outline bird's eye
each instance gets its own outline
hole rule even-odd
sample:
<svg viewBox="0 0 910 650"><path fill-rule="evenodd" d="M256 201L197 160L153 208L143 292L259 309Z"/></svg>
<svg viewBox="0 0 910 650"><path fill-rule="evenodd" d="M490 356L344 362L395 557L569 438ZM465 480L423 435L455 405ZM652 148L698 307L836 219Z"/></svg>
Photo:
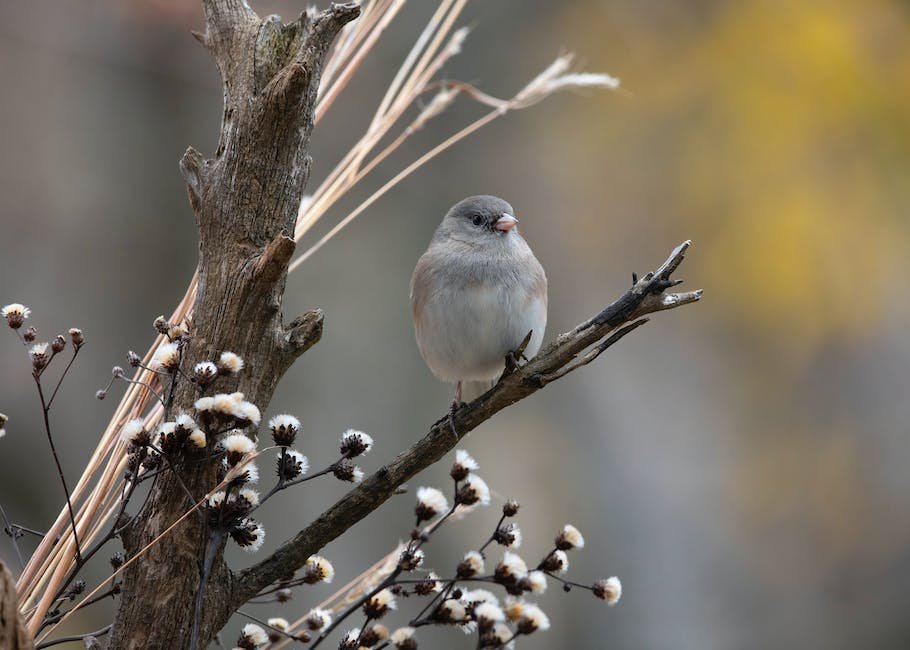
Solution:
<svg viewBox="0 0 910 650"><path fill-rule="evenodd" d="M478 226L480 226L483 222L483 217L480 215L476 214L472 216L472 221L473 225Z"/></svg>

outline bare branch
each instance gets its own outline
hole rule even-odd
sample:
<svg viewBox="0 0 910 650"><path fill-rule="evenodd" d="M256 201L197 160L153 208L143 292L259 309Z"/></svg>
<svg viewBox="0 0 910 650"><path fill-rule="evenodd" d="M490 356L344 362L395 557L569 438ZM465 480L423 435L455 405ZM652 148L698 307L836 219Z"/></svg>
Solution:
<svg viewBox="0 0 910 650"><path fill-rule="evenodd" d="M688 241L677 247L655 272L647 274L622 296L594 317L558 338L524 366L505 376L490 390L469 404L461 405L452 415L457 436L452 431L448 414L436 421L425 436L346 495L262 562L242 572L235 582L232 607L238 607L277 580L291 574L303 565L308 558L379 507L406 481L444 456L469 432L501 410L539 390L549 383L588 363L618 339L647 321L639 320L645 314L673 308L699 300L702 294L701 290L669 294L668 289L677 284L670 276L680 264L689 245ZM594 346L580 361L579 355Z"/></svg>

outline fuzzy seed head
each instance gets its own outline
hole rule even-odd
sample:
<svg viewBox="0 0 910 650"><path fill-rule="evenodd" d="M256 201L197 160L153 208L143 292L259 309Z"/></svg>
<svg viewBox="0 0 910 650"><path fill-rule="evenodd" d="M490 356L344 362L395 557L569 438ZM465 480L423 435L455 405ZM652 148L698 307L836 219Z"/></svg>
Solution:
<svg viewBox="0 0 910 650"><path fill-rule="evenodd" d="M207 361L198 363L194 366L193 373L193 378L200 387L208 386L218 375L218 367L213 363Z"/></svg>
<svg viewBox="0 0 910 650"><path fill-rule="evenodd" d="M175 371L179 365L180 361L180 348L178 343L174 342L166 342L159 346L155 352L152 359L151 365L153 369L169 372Z"/></svg>
<svg viewBox="0 0 910 650"><path fill-rule="evenodd" d="M504 621L505 615L503 611L498 605L489 602L485 602L478 605L474 608L474 616L481 629L486 629L490 628L496 623Z"/></svg>
<svg viewBox="0 0 910 650"><path fill-rule="evenodd" d="M525 579L522 581L522 585L523 590L528 591L532 593L539 594L545 593L547 586L546 574L542 571L538 570L534 570L529 572Z"/></svg>
<svg viewBox="0 0 910 650"><path fill-rule="evenodd" d="M412 627L402 627L395 630L390 636L390 640L391 642L397 650L417 650L417 643L415 637L416 630Z"/></svg>
<svg viewBox="0 0 910 650"><path fill-rule="evenodd" d="M523 634L529 634L539 630L546 630L550 627L550 623L546 614L537 605L530 603L525 603L523 609L522 614L518 621L517 627L519 632Z"/></svg>
<svg viewBox="0 0 910 650"><path fill-rule="evenodd" d="M399 565L403 571L412 571L421 566L425 559L425 553L419 549L409 550L411 549L406 549L399 555Z"/></svg>
<svg viewBox="0 0 910 650"><path fill-rule="evenodd" d="M526 577L528 572L527 565L521 557L510 551L505 551L503 558L496 567L494 574L498 582L506 584L512 584Z"/></svg>
<svg viewBox="0 0 910 650"><path fill-rule="evenodd" d="M207 439L205 433L201 430L197 429L192 432L188 438L189 442L196 448L201 449L205 449L207 445Z"/></svg>
<svg viewBox="0 0 910 650"><path fill-rule="evenodd" d="M305 624L308 629L312 631L319 631L331 624L332 620L332 616L330 611L324 609L317 608L310 610L305 619Z"/></svg>
<svg viewBox="0 0 910 650"><path fill-rule="evenodd" d="M553 550L544 560L541 564L540 568L547 572L560 574L564 573L568 570L569 564L567 554L561 550Z"/></svg>
<svg viewBox="0 0 910 650"><path fill-rule="evenodd" d="M438 515L448 510L448 504L446 498L440 490L432 487L419 487L416 493L417 499L417 505L415 509L415 513L417 517L418 523L429 520Z"/></svg>
<svg viewBox="0 0 910 650"><path fill-rule="evenodd" d="M340 446L340 452L343 458L354 458L365 454L369 452L373 445L373 438L364 432L350 429L341 435Z"/></svg>
<svg viewBox="0 0 910 650"><path fill-rule="evenodd" d="M490 501L490 491L485 481L475 474L470 474L464 480L462 484L458 489L455 500L458 505L471 506L479 503L481 505L488 505Z"/></svg>
<svg viewBox="0 0 910 650"><path fill-rule="evenodd" d="M499 544L508 548L517 548L521 546L522 538L521 531L517 523L511 522L500 527L494 534L494 540Z"/></svg>
<svg viewBox="0 0 910 650"><path fill-rule="evenodd" d="M47 366L50 360L50 356L48 353L49 343L38 343L33 345L32 345L28 352L35 370L40 370Z"/></svg>
<svg viewBox="0 0 910 650"><path fill-rule="evenodd" d="M0 311L0 315L6 320L9 327L13 329L19 329L32 311L27 307L19 303L11 303L4 306Z"/></svg>
<svg viewBox="0 0 910 650"><path fill-rule="evenodd" d="M479 465L463 448L456 450L456 457L450 472L450 476L456 481L461 481L466 479L470 473L479 469Z"/></svg>
<svg viewBox="0 0 910 650"><path fill-rule="evenodd" d="M463 559L458 565L456 571L457 578L470 578L484 573L484 558L478 551L470 551L465 554Z"/></svg>
<svg viewBox="0 0 910 650"><path fill-rule="evenodd" d="M261 524L249 518L245 518L230 530L230 535L238 545L248 552L255 552L260 549L264 541L265 535L265 529Z"/></svg>
<svg viewBox="0 0 910 650"><path fill-rule="evenodd" d="M255 450L256 444L245 435L237 430L228 435L220 442L220 446L225 450L225 457L229 466L233 467L247 454Z"/></svg>
<svg viewBox="0 0 910 650"><path fill-rule="evenodd" d="M363 611L366 616L371 619L376 619L380 618L388 612L397 608L397 603L394 595L390 589L386 588L375 594L363 604Z"/></svg>
<svg viewBox="0 0 910 650"><path fill-rule="evenodd" d="M315 584L319 582L331 583L334 577L334 568L330 562L322 556L314 555L309 558L305 564L303 570L303 580L308 584Z"/></svg>
<svg viewBox="0 0 910 650"><path fill-rule="evenodd" d="M622 594L622 585L620 579L615 576L605 579L601 579L594 583L592 590L595 596L606 601L609 606L615 606L619 601Z"/></svg>
<svg viewBox="0 0 910 650"><path fill-rule="evenodd" d="M466 614L465 606L459 601L455 599L446 599L439 607L437 611L437 615L440 620L451 623L464 621Z"/></svg>
<svg viewBox="0 0 910 650"><path fill-rule="evenodd" d="M268 423L271 430L273 439L277 445L286 447L292 445L300 428L300 421L294 416L287 414L275 415Z"/></svg>
<svg viewBox="0 0 910 650"><path fill-rule="evenodd" d="M244 362L242 358L233 352L226 351L221 354L217 365L218 369L221 374L235 374L244 368Z"/></svg>
<svg viewBox="0 0 910 650"><path fill-rule="evenodd" d="M555 539L555 545L557 549L565 551L584 547L585 541L579 530L570 523L564 526Z"/></svg>
<svg viewBox="0 0 910 650"><path fill-rule="evenodd" d="M66 343L66 339L62 335L58 335L51 341L51 348L53 353L57 354L61 352L65 349Z"/></svg>
<svg viewBox="0 0 910 650"><path fill-rule="evenodd" d="M284 455L278 455L277 468L277 473L279 477L286 481L292 480L306 474L309 468L309 462L307 457L295 450L286 450Z"/></svg>
<svg viewBox="0 0 910 650"><path fill-rule="evenodd" d="M268 642L268 636L262 627L253 623L248 623L242 629L241 634L237 642L238 646L242 648L252 650L261 646Z"/></svg>
<svg viewBox="0 0 910 650"><path fill-rule="evenodd" d="M81 329L77 328L69 328L68 333L73 344L77 349L83 345L85 341L84 335Z"/></svg>
<svg viewBox="0 0 910 650"><path fill-rule="evenodd" d="M150 437L142 419L136 418L128 421L121 429L121 439L128 443L138 447L142 447L148 445L150 441Z"/></svg>
<svg viewBox="0 0 910 650"><path fill-rule="evenodd" d="M363 479L363 473L362 469L346 460L344 460L333 467L333 475L339 480L355 483L360 483Z"/></svg>

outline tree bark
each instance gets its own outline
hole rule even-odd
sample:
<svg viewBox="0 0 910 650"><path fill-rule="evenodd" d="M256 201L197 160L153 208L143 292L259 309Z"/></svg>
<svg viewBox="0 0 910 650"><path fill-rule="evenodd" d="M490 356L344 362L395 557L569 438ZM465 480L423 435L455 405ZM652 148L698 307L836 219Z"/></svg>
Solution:
<svg viewBox="0 0 910 650"><path fill-rule="evenodd" d="M34 646L30 637L26 630L19 612L19 603L16 590L16 581L5 565L0 560L0 648L7 650L33 650Z"/></svg>
<svg viewBox="0 0 910 650"><path fill-rule="evenodd" d="M259 18L243 0L204 0L206 33L195 35L214 56L224 85L224 108L220 138L215 157L209 160L190 147L180 162L200 235L199 284L182 368L190 370L195 363L214 359L226 349L246 359L246 369L234 378L221 378L217 389L222 392L242 391L248 400L265 409L280 378L297 357L321 337L322 311L310 311L284 326L281 309L288 265L295 246L292 236L301 197L310 173L308 149L322 64L339 29L360 14L356 4L335 5L321 13L308 12L287 25L274 16ZM198 517L190 516L125 572L123 589L109 648L187 648L200 578L200 565L207 539ZM124 549L132 557L187 511L188 497L172 472L161 473L145 507L123 534ZM198 647L204 647L231 615L235 578L222 560L223 547L218 553L205 595ZM198 500L216 484L214 466L177 467L183 483ZM197 396L192 383L180 382L174 394L172 413L190 411Z"/></svg>

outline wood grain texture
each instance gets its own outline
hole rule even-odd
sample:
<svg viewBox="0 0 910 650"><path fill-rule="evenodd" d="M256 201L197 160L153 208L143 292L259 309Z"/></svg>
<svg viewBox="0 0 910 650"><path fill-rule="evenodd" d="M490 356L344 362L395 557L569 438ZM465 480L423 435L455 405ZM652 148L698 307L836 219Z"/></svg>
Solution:
<svg viewBox="0 0 910 650"><path fill-rule="evenodd" d="M229 349L247 360L244 372L219 382L219 391L241 391L264 411L278 382L294 360L320 338L323 312L314 309L284 326L281 309L289 260L295 249L293 233L300 200L309 175L309 142L314 120L314 108L323 62L340 28L360 14L356 4L339 4L321 12L305 12L298 20L285 24L275 16L261 18L242 0L204 0L206 31L196 36L211 53L220 71L225 94L219 144L212 159L189 147L179 163L199 231L199 284L184 369ZM195 598L199 583L199 563L206 542L198 518L190 517L125 572L123 593L111 635L110 648L185 648L189 643ZM122 537L128 554L135 554L186 511L186 495L170 472L164 472L154 486L148 504ZM206 591L200 648L204 646L231 616L235 579L219 554ZM213 467L180 467L182 481L198 498L216 484ZM192 385L183 381L176 389L173 412L189 411L197 396Z"/></svg>

